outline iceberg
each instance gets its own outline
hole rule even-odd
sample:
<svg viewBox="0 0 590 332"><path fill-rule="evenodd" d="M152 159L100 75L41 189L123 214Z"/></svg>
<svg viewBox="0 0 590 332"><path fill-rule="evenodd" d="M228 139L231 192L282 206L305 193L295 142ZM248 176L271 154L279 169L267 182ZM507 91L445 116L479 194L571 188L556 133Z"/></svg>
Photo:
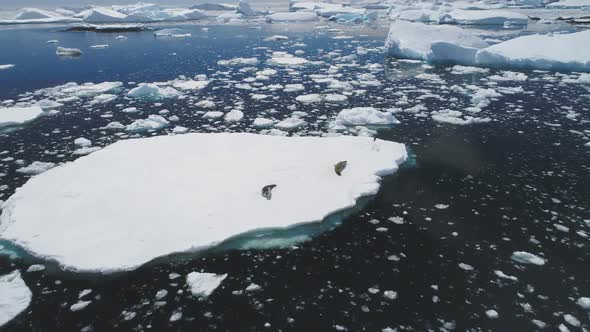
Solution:
<svg viewBox="0 0 590 332"><path fill-rule="evenodd" d="M439 20L440 23L468 25L500 25L523 26L528 24L528 17L522 14L503 10L472 10L456 9L440 15Z"/></svg>
<svg viewBox="0 0 590 332"><path fill-rule="evenodd" d="M0 295L0 327L12 320L28 307L32 298L32 293L23 280L19 271L16 270L8 274L0 276Z"/></svg>
<svg viewBox="0 0 590 332"><path fill-rule="evenodd" d="M56 52L57 55L62 56L70 56L74 57L83 55L82 54L82 51L78 49L74 48L71 48L57 47Z"/></svg>
<svg viewBox="0 0 590 332"><path fill-rule="evenodd" d="M21 125L34 120L43 114L43 111L41 107L37 105L33 106L27 107L18 107L0 108L0 128L4 127L15 126Z"/></svg>
<svg viewBox="0 0 590 332"><path fill-rule="evenodd" d="M227 276L227 274L218 275L213 273L209 273L191 272L186 276L186 281L193 296L201 297L204 298L209 296L220 286L222 282Z"/></svg>
<svg viewBox="0 0 590 332"><path fill-rule="evenodd" d="M129 125L126 126L125 130L129 132L138 133L149 131L155 131L166 127L169 125L169 121L159 115L149 115L147 119L142 119L136 120Z"/></svg>
<svg viewBox="0 0 590 332"><path fill-rule="evenodd" d="M22 8L16 15L13 19L6 19L0 20L0 24L20 24L43 23L69 23L80 22L82 19L65 16L61 13L53 12L36 8Z"/></svg>
<svg viewBox="0 0 590 332"><path fill-rule="evenodd" d="M0 71L1 71L13 68L14 66L14 64L6 64L4 65L0 65Z"/></svg>
<svg viewBox="0 0 590 332"><path fill-rule="evenodd" d="M316 21L320 18L313 12L282 12L280 13L276 13L268 15L264 18L268 22L305 22Z"/></svg>
<svg viewBox="0 0 590 332"><path fill-rule="evenodd" d="M0 237L21 246L36 256L54 260L67 268L82 271L117 271L133 269L154 259L168 254L209 248L231 237L253 230L280 228L322 220L335 212L354 207L358 198L378 193L380 177L393 173L408 156L403 144L365 137L342 136L334 137L288 137L239 133L204 134L195 133L122 140L95 152L31 178L4 203L0 223ZM345 159L349 164L340 177L334 173L334 165ZM261 188L270 184L275 184L270 201L261 195Z"/></svg>
<svg viewBox="0 0 590 332"><path fill-rule="evenodd" d="M101 33L126 32L138 32L147 30L148 28L141 24L134 23L136 24L87 24L77 25L64 29L64 31L89 31Z"/></svg>
<svg viewBox="0 0 590 332"><path fill-rule="evenodd" d="M161 87L153 83L140 83L137 87L130 90L127 94L130 97L144 99L153 100L157 100L180 97L181 93L180 92L171 87Z"/></svg>
<svg viewBox="0 0 590 332"><path fill-rule="evenodd" d="M519 37L479 50L476 55L476 60L477 64L483 66L509 68L526 68L543 70L570 71L590 72L590 30L566 34L531 35Z"/></svg>
<svg viewBox="0 0 590 332"><path fill-rule="evenodd" d="M344 109L338 113L335 120L335 124L341 126L346 126L369 125L378 126L396 124L401 123L390 113L380 111L373 107L354 107L356 108Z"/></svg>
<svg viewBox="0 0 590 332"><path fill-rule="evenodd" d="M469 65L474 63L476 53L479 49L489 46L486 42L472 33L459 27L442 25L427 25L422 23L418 23L402 21L396 21L391 24L390 30L386 41L385 46L389 54L397 57L429 61L430 62L445 62Z"/></svg>

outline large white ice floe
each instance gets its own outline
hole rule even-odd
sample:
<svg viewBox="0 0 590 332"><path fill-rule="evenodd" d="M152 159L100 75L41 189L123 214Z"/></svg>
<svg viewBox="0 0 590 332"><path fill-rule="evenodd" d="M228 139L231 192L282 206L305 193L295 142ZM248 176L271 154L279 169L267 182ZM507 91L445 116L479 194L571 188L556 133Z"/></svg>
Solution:
<svg viewBox="0 0 590 332"><path fill-rule="evenodd" d="M266 16L265 20L268 22L303 22L316 21L320 18L314 13L310 12L280 12L272 14Z"/></svg>
<svg viewBox="0 0 590 332"><path fill-rule="evenodd" d="M279 228L321 220L338 211L354 207L358 198L377 193L380 177L395 172L407 156L405 145L366 137L341 136L337 137L288 137L224 133L172 135L120 141L73 162L64 164L32 178L5 202L0 220L0 237L21 246L34 255L54 260L71 269L94 271L109 271L133 269L157 257L173 253L207 248L233 236L257 229ZM261 196L262 187L272 184L277 185L272 191L272 200ZM348 164L340 177L334 172L334 164L346 160Z"/></svg>
<svg viewBox="0 0 590 332"><path fill-rule="evenodd" d="M531 69L552 70L581 71L586 72L590 71L590 30L568 34L558 34L536 35L523 36L493 45L477 52L476 57L477 65L496 67L531 68Z"/></svg>
<svg viewBox="0 0 590 332"><path fill-rule="evenodd" d="M137 87L130 90L127 95L131 97L136 98L152 100L158 100L162 99L175 98L181 95L180 92L171 87L161 87L156 84L152 83L140 83Z"/></svg>
<svg viewBox="0 0 590 332"><path fill-rule="evenodd" d="M378 126L397 124L401 123L390 113L380 111L373 107L354 107L356 108L344 109L337 114L335 121L335 125L346 126L369 125Z"/></svg>
<svg viewBox="0 0 590 332"><path fill-rule="evenodd" d="M446 62L464 64L473 64L475 60L475 55L478 50L488 46L486 42L471 32L455 26L439 25L427 25L422 23L418 23L402 21L394 21L391 26L385 45L386 49L391 55L402 58L406 58L422 60L434 62Z"/></svg>
<svg viewBox="0 0 590 332"><path fill-rule="evenodd" d="M528 17L522 14L504 10L470 10L457 9L441 14L439 18L439 23L445 23L467 25L505 25L520 26L527 25L528 21Z"/></svg>
<svg viewBox="0 0 590 332"><path fill-rule="evenodd" d="M16 270L8 274L0 276L0 327L2 326L17 316L27 308L31 302L32 294L22 278L19 271Z"/></svg>
<svg viewBox="0 0 590 332"><path fill-rule="evenodd" d="M213 273L192 272L187 275L186 280L187 283L193 296L201 297L202 298L210 296L221 284L223 280L227 277L227 274L218 275Z"/></svg>
<svg viewBox="0 0 590 332"><path fill-rule="evenodd" d="M41 107L37 105L26 107L18 107L0 108L0 128L4 127L21 125L31 121L42 115L43 111Z"/></svg>
<svg viewBox="0 0 590 332"><path fill-rule="evenodd" d="M57 55L62 56L71 56L73 57L82 55L82 51L79 49L73 48L57 47L56 52Z"/></svg>

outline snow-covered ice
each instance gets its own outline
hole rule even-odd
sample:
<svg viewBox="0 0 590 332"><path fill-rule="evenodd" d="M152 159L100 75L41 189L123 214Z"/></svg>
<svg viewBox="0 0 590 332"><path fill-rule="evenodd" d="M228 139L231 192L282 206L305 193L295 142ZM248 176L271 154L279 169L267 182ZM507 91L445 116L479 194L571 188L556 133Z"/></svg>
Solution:
<svg viewBox="0 0 590 332"><path fill-rule="evenodd" d="M560 70L590 72L590 30L580 32L565 34L532 35L519 37L488 47L477 52L476 59L478 65L498 67L528 68L546 70Z"/></svg>
<svg viewBox="0 0 590 332"><path fill-rule="evenodd" d="M14 64L6 64L4 65L0 65L0 71L6 70L10 69L14 67Z"/></svg>
<svg viewBox="0 0 590 332"><path fill-rule="evenodd" d="M186 280L191 292L194 296L201 297L207 297L211 295L221 284L223 280L227 277L227 274L218 275L213 273L192 272L187 275Z"/></svg>
<svg viewBox="0 0 590 332"><path fill-rule="evenodd" d="M43 111L41 107L37 105L33 106L27 107L18 107L0 108L0 128L4 127L21 125L31 121L37 118L43 114Z"/></svg>
<svg viewBox="0 0 590 332"><path fill-rule="evenodd" d="M181 95L180 92L171 87L161 87L153 83L140 83L137 87L130 90L127 95L134 98L138 98L152 100L157 100L171 98L175 98Z"/></svg>
<svg viewBox="0 0 590 332"><path fill-rule="evenodd" d="M513 260L520 263L529 264L540 265L540 266L545 264L545 260L542 258L536 255L523 251L516 251L512 254L511 259Z"/></svg>
<svg viewBox="0 0 590 332"><path fill-rule="evenodd" d="M439 25L428 25L421 23L417 23L402 21L395 21L391 25L385 46L389 54L397 57L429 61L434 62L447 62L470 65L474 63L476 52L480 49L488 46L487 42L478 37L474 33L455 26Z"/></svg>
<svg viewBox="0 0 590 332"><path fill-rule="evenodd" d="M56 52L57 55L62 56L78 56L82 55L82 51L80 49L72 48L57 47Z"/></svg>
<svg viewBox="0 0 590 332"><path fill-rule="evenodd" d="M157 257L172 253L209 247L232 236L256 229L287 227L291 225L320 220L334 212L353 207L359 197L377 193L380 176L393 173L407 157L405 145L366 137L287 137L245 134L185 134L119 141L97 152L62 165L32 178L5 202L0 220L2 237L22 246L35 255L56 260L64 266L74 269L111 271L132 269ZM260 195L262 186L276 184L271 201ZM342 177L335 174L333 165L344 160L349 162Z"/></svg>
<svg viewBox="0 0 590 332"><path fill-rule="evenodd" d="M510 25L514 26L516 25L520 26L527 25L528 21L528 16L519 13L503 10L470 10L456 9L442 14L439 18L440 23L446 23L466 25Z"/></svg>
<svg viewBox="0 0 590 332"><path fill-rule="evenodd" d="M49 170L50 169L56 167L55 163L49 162L34 161L29 165L25 167L18 168L16 171L27 175L37 175Z"/></svg>
<svg viewBox="0 0 590 332"><path fill-rule="evenodd" d="M344 109L337 114L335 121L336 125L346 126L369 125L377 126L397 124L401 123L390 113L381 111L373 107L355 107L348 109Z"/></svg>
<svg viewBox="0 0 590 332"><path fill-rule="evenodd" d="M32 293L23 280L19 271L16 270L10 273L0 276L0 327L2 326L14 318L22 312L29 306L32 297Z"/></svg>

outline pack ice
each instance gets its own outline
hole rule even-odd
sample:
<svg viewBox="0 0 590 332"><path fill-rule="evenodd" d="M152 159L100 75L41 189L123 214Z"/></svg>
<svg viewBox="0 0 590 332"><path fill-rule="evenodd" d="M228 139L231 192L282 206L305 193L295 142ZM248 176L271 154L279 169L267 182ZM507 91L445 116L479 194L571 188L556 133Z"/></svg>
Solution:
<svg viewBox="0 0 590 332"><path fill-rule="evenodd" d="M16 243L35 255L56 261L69 269L92 271L112 271L133 269L159 256L209 247L238 234L257 229L280 228L323 219L334 212L353 207L359 197L378 192L380 177L394 172L407 156L405 145L366 137L289 137L224 133L172 135L120 141L101 150L33 177L5 202L0 220L0 237ZM262 187L275 184L270 200L261 195ZM339 177L335 172L334 165L347 160L348 165Z"/></svg>

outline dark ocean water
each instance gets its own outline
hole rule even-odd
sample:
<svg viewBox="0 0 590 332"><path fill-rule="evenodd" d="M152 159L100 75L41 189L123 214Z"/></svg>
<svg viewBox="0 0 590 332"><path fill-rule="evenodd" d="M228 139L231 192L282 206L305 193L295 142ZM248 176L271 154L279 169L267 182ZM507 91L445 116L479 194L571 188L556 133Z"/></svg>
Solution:
<svg viewBox="0 0 590 332"><path fill-rule="evenodd" d="M586 85L564 83L560 74L526 71L527 81L497 81L489 85L489 76L503 73L495 70L483 75L450 75L449 67L400 62L379 52L359 55L358 64L380 64L383 69L374 73L382 86L365 88L367 93L351 95L346 105L299 105L297 110L308 111L307 124L294 133L311 136L327 131L328 123L321 115L333 115L346 106L372 106L386 109L399 104L400 92L409 99L408 107L419 103L430 110L470 106L470 96L447 88L453 86L522 87L521 93L503 93L475 116L493 118L489 123L461 126L435 122L429 117L403 112L395 114L402 124L378 130L377 138L405 143L413 156L396 174L385 178L378 194L336 226L319 230L312 239L287 249L226 250L153 262L134 271L109 275L88 275L52 269L51 264L26 257L0 256L0 274L27 267L32 263L48 264L46 272L23 272L23 278L34 295L28 310L0 329L4 331L223 331L380 331L388 327L400 331L535 331L534 319L546 322L548 330L556 330L568 313L578 318L585 329L590 328L590 315L574 302L582 296L590 297L590 240L576 232L590 233L590 148L583 146L589 141L590 93ZM259 131L251 127L251 119L271 108L275 117L287 116L297 94L277 92L273 101L252 101L249 91L232 88L230 83L252 75L216 65L217 60L239 57L267 57L268 51L305 51L304 57L326 63L299 69L300 76L281 72L266 83L305 83L306 93L325 92L325 85L311 81L309 74L325 73L338 57L355 53L358 46L370 49L382 46L385 34L382 28L351 28L343 33L355 39L334 39L320 28L273 26L210 26L207 32L201 26L185 25L191 39L155 39L151 33L123 33L129 39L115 40L117 34L67 33L46 27L0 31L3 50L0 54L0 64L13 63L17 67L0 73L0 99L17 99L17 94L71 82L150 82L171 80L179 75L207 74L213 83L197 95L227 107L243 101L245 120L232 126L194 116L194 106L185 100L164 100L160 106L148 101L132 101L122 98L91 111L81 105L65 106L60 112L0 135L0 149L15 159L61 162L74 159L72 139L83 136L102 146L122 138L99 129L111 121L130 122L166 108L181 119L176 123L197 132L232 131ZM201 301L191 296L183 277L193 270L229 274L211 297ZM0 198L6 199L29 178L16 172L15 164L9 160L1 164L1 184L9 185ZM519 264L509 259L514 251L527 251L546 258L545 266ZM57 38L63 46L80 48L85 53L79 58L57 58L54 47L44 42ZM73 312L69 309L83 289L92 289L92 303L83 311ZM341 66L342 81L367 73L366 67ZM132 114L117 112L118 104L137 106L141 112ZM265 38L274 34L288 35L289 42L264 42ZM253 282L262 290L233 295ZM162 289L169 291L164 303L156 303L155 294ZM517 282L496 277L495 270L518 278ZM494 308L500 315L498 319L489 319L484 312ZM440 81L415 77L423 73L439 75ZM383 297L383 290L398 292L395 301ZM88 48L96 44L111 44L103 51ZM182 319L170 323L170 316L182 311ZM554 228L555 223L569 227L567 233ZM391 217L402 217L403 224L388 221ZM461 263L474 267L471 271L458 267ZM171 281L169 273L182 275ZM567 117L574 110L576 122ZM152 134L166 134L170 128ZM269 67L261 63L258 70Z"/></svg>

